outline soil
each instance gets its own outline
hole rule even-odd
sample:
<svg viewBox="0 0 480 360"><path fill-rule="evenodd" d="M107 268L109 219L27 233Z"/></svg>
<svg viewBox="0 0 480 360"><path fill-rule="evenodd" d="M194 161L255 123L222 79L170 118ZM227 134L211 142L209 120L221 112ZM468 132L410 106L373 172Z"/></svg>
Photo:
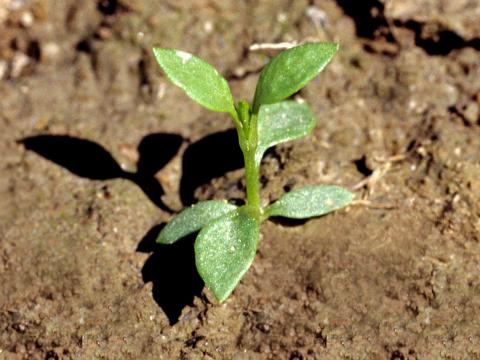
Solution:
<svg viewBox="0 0 480 360"><path fill-rule="evenodd" d="M348 0L247 1L213 0L187 1L107 0L0 0L0 283L0 359L480 359L480 34L478 1ZM319 120L312 136L269 150L262 166L262 196L265 203L279 197L284 191L307 184L332 183L355 189L357 202L345 210L304 222L274 220L263 224L261 242L253 265L227 302L216 305L195 270L191 238L170 246L155 245L154 238L163 224L185 206L203 199L225 198L238 204L244 197L241 164L231 124L224 115L203 110L167 81L153 60L151 46L182 48L212 62L228 79L236 97L250 99L260 69L274 52L248 50L253 43L312 41L339 41L342 49L325 71L301 92Z"/></svg>

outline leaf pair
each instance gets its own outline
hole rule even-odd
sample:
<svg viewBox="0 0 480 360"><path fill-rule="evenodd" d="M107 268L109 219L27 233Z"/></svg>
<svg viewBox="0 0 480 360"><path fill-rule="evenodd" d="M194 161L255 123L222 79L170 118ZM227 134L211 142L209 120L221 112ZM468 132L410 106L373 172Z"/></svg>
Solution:
<svg viewBox="0 0 480 360"><path fill-rule="evenodd" d="M164 244L170 244L201 229L195 243L196 266L200 275L219 301L223 301L228 297L250 266L255 255L259 236L259 230L260 222L249 212L247 207L237 207L223 201L211 200L198 203L184 210L162 229L156 242ZM323 215L343 207L352 201L353 195L348 191L340 187L328 185L308 186L290 192L284 195L277 201L266 208L263 220L271 216L279 216L300 219Z"/></svg>
<svg viewBox="0 0 480 360"><path fill-rule="evenodd" d="M326 66L338 49L338 44L330 43L308 43L285 51L274 57L261 73L256 89L252 108L254 113L257 113L261 105L271 104L284 100L302 88ZM190 97L201 105L212 111L234 113L235 107L232 95L226 80L222 77L214 67L195 56L186 52L174 49L154 48L153 50L157 61L165 72L170 80L185 91Z"/></svg>
<svg viewBox="0 0 480 360"><path fill-rule="evenodd" d="M338 49L338 44L330 43L311 43L295 47L281 53L275 57L271 61L262 71L256 88L252 108L254 114L258 113L258 140L255 161L258 166L264 153L269 147L288 141L300 138L310 133L315 126L315 118L306 104L293 101L280 102L298 91L319 73L326 66ZM208 109L219 112L227 112L235 119L243 115L236 113L233 97L227 82L214 67L202 60L190 54L179 50L158 48L154 48L154 54L158 62L170 80L185 91L187 95L200 104ZM239 108L244 109L244 105Z"/></svg>

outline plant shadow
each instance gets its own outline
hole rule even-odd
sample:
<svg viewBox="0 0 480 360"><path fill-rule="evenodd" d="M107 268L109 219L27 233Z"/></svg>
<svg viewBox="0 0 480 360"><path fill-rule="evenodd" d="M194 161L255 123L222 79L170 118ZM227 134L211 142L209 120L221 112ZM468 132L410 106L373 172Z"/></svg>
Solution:
<svg viewBox="0 0 480 360"><path fill-rule="evenodd" d="M160 183L153 176L172 159L178 151L183 140L180 135L158 133L149 135L143 138L138 147L139 158L136 173L124 171L108 151L97 143L84 139L61 135L42 135L24 138L18 141L27 149L61 166L77 176L94 180L127 179L138 185L149 199L162 210L172 212L170 208L164 204L161 198L165 193Z"/></svg>
<svg viewBox="0 0 480 360"><path fill-rule="evenodd" d="M102 146L89 140L63 135L41 135L24 138L18 141L27 149L81 177L93 180L127 179L139 186L148 198L161 209L170 213L174 212L161 200L164 190L154 175L168 163L178 152L183 141L181 136L173 134L156 133L144 136L138 147L139 158L136 173L124 171L111 154ZM204 284L196 270L193 245L195 236L189 236L171 245L156 244L155 241L164 223L153 227L145 234L139 243L137 251L143 253L151 253L141 270L144 283L153 282L152 297L165 313L171 325L176 324L184 307L193 304L194 296L200 296ZM209 135L188 146L183 156L180 195L182 202L185 206L193 204L196 200L194 193L198 187L209 182L213 179L243 166L243 157L239 148L235 128Z"/></svg>
<svg viewBox="0 0 480 360"><path fill-rule="evenodd" d="M155 225L143 238L138 245L137 251L144 253L152 253L145 263L142 269L142 276L144 283L152 282L153 286L152 294L155 301L162 309L168 317L171 326L177 323L184 307L188 305L193 305L194 297L201 294L204 284L196 269L194 251L193 247L195 236L189 236L173 244L167 245L158 244L155 242L159 233L165 224Z"/></svg>
<svg viewBox="0 0 480 360"><path fill-rule="evenodd" d="M183 156L182 171L182 175L180 185L180 195L183 205L187 206L196 202L194 192L200 186L207 183L213 179L221 176L230 171L236 170L243 167L243 156L240 148L238 145L238 137L235 129L230 129L225 131L212 134L205 137L190 145L185 151Z"/></svg>

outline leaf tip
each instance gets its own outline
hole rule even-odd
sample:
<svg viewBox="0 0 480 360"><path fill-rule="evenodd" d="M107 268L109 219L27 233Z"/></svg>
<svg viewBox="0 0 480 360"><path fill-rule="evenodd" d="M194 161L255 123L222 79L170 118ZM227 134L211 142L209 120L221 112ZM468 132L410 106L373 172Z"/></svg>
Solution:
<svg viewBox="0 0 480 360"><path fill-rule="evenodd" d="M355 198L355 193L352 192L348 190L346 190L349 194L349 202L352 202Z"/></svg>
<svg viewBox="0 0 480 360"><path fill-rule="evenodd" d="M341 44L332 42L333 43L320 43L320 44L329 46L323 49L325 49L327 54L328 54L329 60L330 61L336 54L339 50L340 49L340 45Z"/></svg>
<svg viewBox="0 0 480 360"><path fill-rule="evenodd" d="M162 53L165 49L158 47L153 47L152 50L153 53L156 58L158 58Z"/></svg>
<svg viewBox="0 0 480 360"><path fill-rule="evenodd" d="M223 303L231 294L233 291L230 292L222 296L218 296L214 294L215 297L219 304Z"/></svg>
<svg viewBox="0 0 480 360"><path fill-rule="evenodd" d="M333 185L331 186L326 185L336 192L337 196L338 202L337 206L335 206L335 210L337 210L347 206L354 200L355 196L355 194L345 188Z"/></svg>
<svg viewBox="0 0 480 360"><path fill-rule="evenodd" d="M158 235L155 241L155 243L160 244L169 244L168 238L165 237L165 234L162 229Z"/></svg>
<svg viewBox="0 0 480 360"><path fill-rule="evenodd" d="M321 51L323 51L327 58L328 58L327 63L334 57L339 50L340 48L340 43L330 42L326 43L316 43L316 44Z"/></svg>
<svg viewBox="0 0 480 360"><path fill-rule="evenodd" d="M341 187L339 187L344 194L345 199L348 203L345 206L347 205L354 200L355 196L355 193L345 188Z"/></svg>

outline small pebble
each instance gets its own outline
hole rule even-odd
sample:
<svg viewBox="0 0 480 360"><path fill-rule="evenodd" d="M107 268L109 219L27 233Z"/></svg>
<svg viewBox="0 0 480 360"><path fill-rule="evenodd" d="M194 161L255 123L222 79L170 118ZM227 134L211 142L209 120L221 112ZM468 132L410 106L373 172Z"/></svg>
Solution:
<svg viewBox="0 0 480 360"><path fill-rule="evenodd" d="M309 6L306 10L305 14L312 22L315 26L321 27L325 27L327 23L327 15L324 11L319 8L315 6Z"/></svg>
<svg viewBox="0 0 480 360"><path fill-rule="evenodd" d="M31 27L34 21L34 19L33 15L30 11L26 11L21 14L20 21L21 25L25 27L26 28Z"/></svg>
<svg viewBox="0 0 480 360"><path fill-rule="evenodd" d="M286 13L282 12L277 15L277 21L281 23L285 23L287 21L288 17Z"/></svg>
<svg viewBox="0 0 480 360"><path fill-rule="evenodd" d="M18 78L21 74L24 68L29 64L30 60L28 56L20 52L17 52L13 57L11 74L12 78Z"/></svg>
<svg viewBox="0 0 480 360"><path fill-rule="evenodd" d="M473 125L474 124L479 120L480 114L480 108L477 102L470 102L465 109L463 114L465 118L469 123Z"/></svg>
<svg viewBox="0 0 480 360"><path fill-rule="evenodd" d="M58 44L54 42L48 42L43 46L42 53L42 57L46 60L53 60L59 56L60 52L60 48Z"/></svg>
<svg viewBox="0 0 480 360"><path fill-rule="evenodd" d="M206 21L204 24L204 29L205 33L210 34L213 30L213 25L212 21Z"/></svg>

